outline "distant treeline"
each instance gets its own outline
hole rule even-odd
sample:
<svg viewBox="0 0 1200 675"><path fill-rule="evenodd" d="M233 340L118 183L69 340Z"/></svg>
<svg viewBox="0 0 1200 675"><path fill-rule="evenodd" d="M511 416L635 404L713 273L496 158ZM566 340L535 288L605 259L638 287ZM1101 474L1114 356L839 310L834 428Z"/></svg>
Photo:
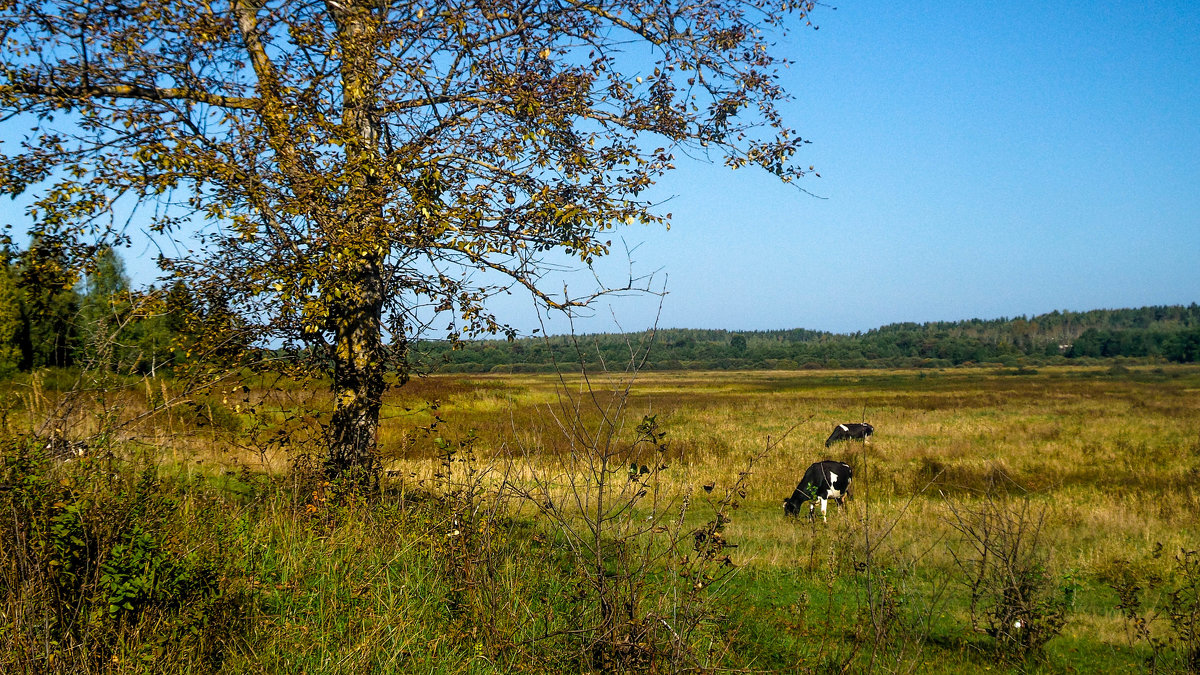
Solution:
<svg viewBox="0 0 1200 675"><path fill-rule="evenodd" d="M649 370L858 368L867 367L945 367L967 364L1038 365L1124 357L1151 361L1200 362L1200 305L1184 305L1079 312L1057 311L1029 318L893 324L862 333L838 334L801 329L765 331L662 329L652 332L477 341L454 344L425 339L408 345L415 370L426 372L536 372L587 365L591 369L626 369L632 361ZM110 248L99 251L83 275L72 272L65 250L54 241L39 239L25 251L0 253L0 375L49 366L97 367L118 372L150 373L217 358L228 360L251 347L242 338L239 318L227 308L219 292L203 296L177 283L165 289L132 290L119 255Z"/></svg>
<svg viewBox="0 0 1200 675"><path fill-rule="evenodd" d="M938 367L991 363L1013 366L1081 362L1119 357L1175 362L1200 362L1200 306L1194 303L1187 306L1165 306L1080 312L1056 311L1038 316L967 321L893 324L865 332L842 334L807 330L739 331L690 329L663 329L643 333L561 336L467 342L454 349L448 342L423 341L413 346L422 367L445 372L538 372L585 363L592 368L624 369L633 360L650 370L713 369L795 369L885 367Z"/></svg>
<svg viewBox="0 0 1200 675"><path fill-rule="evenodd" d="M0 250L0 377L46 367L78 367L125 373L155 374L162 369L210 359L244 349L236 329L239 320L218 302L199 298L180 282L165 289L132 289L120 256L110 247L94 253L82 274L59 241L36 238L25 251ZM199 337L211 334L221 338L216 345Z"/></svg>

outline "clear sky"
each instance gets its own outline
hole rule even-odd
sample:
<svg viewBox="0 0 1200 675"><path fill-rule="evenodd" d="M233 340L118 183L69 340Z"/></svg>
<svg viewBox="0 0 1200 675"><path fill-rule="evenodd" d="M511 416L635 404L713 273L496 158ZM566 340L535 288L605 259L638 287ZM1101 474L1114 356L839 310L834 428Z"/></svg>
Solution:
<svg viewBox="0 0 1200 675"><path fill-rule="evenodd" d="M895 322L1026 316L1061 309L1077 311L1200 301L1200 1L996 2L847 0L814 11L819 30L797 29L778 50L796 61L783 80L795 99L784 107L790 125L811 142L799 160L821 174L800 182L814 197L761 172L686 161L654 193L674 216L672 229L626 226L616 233L632 248L635 273L655 272L654 286L668 291L664 299L638 295L603 301L574 327L577 332L633 331L658 326L747 330L800 328L852 333ZM495 304L499 316L526 334L540 325L531 302L516 295ZM134 249L123 254L137 281L151 281L154 250ZM629 266L620 252L599 267L606 280L618 284ZM570 281L575 289L589 289L593 277L583 273ZM569 330L560 320L547 325L552 333Z"/></svg>
<svg viewBox="0 0 1200 675"><path fill-rule="evenodd" d="M785 108L792 126L811 142L803 159L822 175L801 182L818 200L757 171L688 164L660 186L675 220L669 232L635 226L620 233L635 250L636 269L667 276L659 326L740 329L806 328L849 333L895 322L1026 316L1045 312L1200 302L1200 2L1066 2L1022 3L850 0L815 11L819 31L796 31L782 48L797 62L784 81L796 99ZM659 299L644 296L602 303L593 318L575 324L580 332L609 331L642 329L653 323ZM522 317L530 310L518 302L507 315L525 330L536 324Z"/></svg>

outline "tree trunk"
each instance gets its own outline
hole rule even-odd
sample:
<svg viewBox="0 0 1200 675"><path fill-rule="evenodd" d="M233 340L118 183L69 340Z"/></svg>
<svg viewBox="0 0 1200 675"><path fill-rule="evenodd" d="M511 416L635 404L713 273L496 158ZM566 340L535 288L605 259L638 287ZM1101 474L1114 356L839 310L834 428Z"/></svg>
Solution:
<svg viewBox="0 0 1200 675"><path fill-rule="evenodd" d="M330 426L330 450L326 473L338 477L344 476L363 486L375 480L379 462L375 451L387 361L383 343L384 250L388 245L381 222L383 202L377 171L381 160L379 153L379 130L372 116L377 109L379 36L379 17L373 14L374 2L330 3L337 26L338 40L342 50L342 118L346 157L346 174L351 189L343 205L348 210L340 256L339 270L331 284L333 292L327 297L335 331L333 388L335 407Z"/></svg>
<svg viewBox="0 0 1200 675"><path fill-rule="evenodd" d="M339 279L336 286L341 297L334 301L331 310L335 334L333 380L335 407L329 429L330 454L326 462L326 472L332 477L343 477L364 486L374 480L378 464L375 452L382 396L385 389L386 358L382 340L383 285L379 260L362 262Z"/></svg>

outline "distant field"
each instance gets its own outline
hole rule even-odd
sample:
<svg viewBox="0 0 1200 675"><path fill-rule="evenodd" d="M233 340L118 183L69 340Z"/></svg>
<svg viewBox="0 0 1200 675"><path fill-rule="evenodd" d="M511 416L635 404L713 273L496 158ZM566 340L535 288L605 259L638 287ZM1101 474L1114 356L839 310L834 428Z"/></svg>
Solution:
<svg viewBox="0 0 1200 675"><path fill-rule="evenodd" d="M729 484L750 456L795 427L754 469L743 506L728 531L743 573L734 584L744 610L783 621L810 602L808 620L827 611L815 597L828 538L840 542L843 571L862 561L864 533L873 533L875 563L903 573L910 592L909 607L942 603L933 619L934 641L947 642L971 664L969 643L950 640L966 622L963 587L949 551L962 539L950 525L952 504L972 504L991 484L1014 498L1027 494L1036 506L1045 506L1042 547L1056 576L1080 584L1063 636L1047 646L1054 664L1088 669L1118 665L1138 670L1145 654L1133 648L1108 581L1127 560L1166 570L1169 555L1152 558L1158 544L1166 553L1200 547L1200 367L1128 368L1003 370L655 373L591 382L603 396L628 384L627 419L656 414L677 463L663 477L681 491L708 483ZM547 417L564 412L557 393L571 391L586 415L596 407L572 377L565 384L551 376L500 376L427 378L405 388L397 398L410 406L435 397L449 427L478 430L484 451L504 449L517 437L532 437L548 453L563 452L568 444ZM810 462L826 458L846 461L855 467L854 499L826 525L784 520L781 506ZM836 422L865 420L876 426L870 445L843 442L827 450L822 444ZM409 458L396 463L421 476L429 465ZM401 434L408 418L401 414L388 422L392 434ZM803 653L805 648L790 644L784 653Z"/></svg>
<svg viewBox="0 0 1200 675"><path fill-rule="evenodd" d="M1077 368L648 373L635 376L457 375L421 377L389 394L379 441L386 472L379 504L335 507L335 495L297 470L317 442L298 406L328 407L325 392L250 380L136 427L124 447L148 450L163 473L180 477L189 488L181 514L227 504L212 526L226 544L190 544L190 550L224 551L225 578L251 592L258 617L221 663L241 669L267 653L275 665L257 671L390 672L401 644L408 667L442 673L584 668L556 651L587 618L586 559L564 528L585 530L597 475L606 477L605 505L630 499L597 536L598 550L637 544L650 565L628 587L646 616L667 625L686 603L671 597L698 579L714 609L684 639L709 645L702 667L788 672L984 672L990 669L1141 672L1151 661L1158 670L1186 669L1188 650L1200 647L1185 618L1200 613L1200 558L1200 366ZM980 536L1030 565L1020 570L1031 604L1066 620L1041 657L1002 665L995 628L986 621L988 581L977 580L974 612L970 571L978 569ZM783 518L782 504L810 463L826 458L849 462L856 470L851 498L843 511L831 503L829 523ZM730 545L697 576L688 577L692 531L712 518L725 494L736 502L721 532ZM477 518L488 504L505 518L480 521L476 545L505 553L496 559L452 546L465 518ZM161 382L110 395L105 406L131 416L164 388ZM835 423L864 420L876 426L870 443L823 444ZM8 419L50 408L58 394L13 384L20 396ZM434 494L457 515L413 519L403 505L419 494ZM77 428L98 424L95 409L74 412ZM598 448L612 451L600 471L584 456ZM342 665L325 671L314 658L339 653ZM1117 588L1140 604L1123 615ZM291 488L290 496L263 491L270 480ZM358 625L359 642L343 644L338 636ZM206 529L189 520L180 542ZM1019 647L1029 632L1004 637ZM478 632L481 616L496 634ZM650 428L657 440L634 442ZM408 597L397 588L425 589Z"/></svg>
<svg viewBox="0 0 1200 675"><path fill-rule="evenodd" d="M657 415L673 454L680 458L678 483L731 479L743 459L793 428L785 441L762 461L751 481L747 504L772 518L809 463L827 458L847 461L857 468L855 491L884 508L918 495L924 512L947 495L969 494L999 477L1014 490L1040 495L1071 516L1070 523L1104 539L1082 548L1079 554L1097 555L1096 544L1124 549L1131 541L1163 541L1200 533L1200 367L1150 368L1113 374L1107 369L1046 369L1022 376L1015 371L859 371L789 374L762 372L653 374L637 376L630 387L625 415L635 422L645 414ZM419 408L425 400L436 400L448 427L460 431L475 429L486 453L538 428L540 448L553 452L565 443L546 418L563 412L557 393L565 387L553 376L506 375L473 377L434 377L416 381L398 392L396 406ZM864 419L877 428L869 445L842 443L827 450L822 444L835 423ZM418 414L394 414L385 424L384 451L412 426L426 421ZM607 397L624 379L591 382L598 393ZM589 399L579 405L584 414L594 413ZM565 386L579 399L578 381Z"/></svg>

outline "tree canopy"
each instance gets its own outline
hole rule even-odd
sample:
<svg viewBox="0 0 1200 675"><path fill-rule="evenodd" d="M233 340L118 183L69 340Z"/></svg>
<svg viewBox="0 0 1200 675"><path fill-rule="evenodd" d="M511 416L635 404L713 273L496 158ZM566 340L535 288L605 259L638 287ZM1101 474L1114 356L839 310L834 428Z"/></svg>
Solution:
<svg viewBox="0 0 1200 675"><path fill-rule="evenodd" d="M419 3L381 0L163 2L134 3L117 0L10 0L0 4L0 104L7 135L22 130L0 159L0 192L33 195L29 214L34 232L73 242L65 249L82 258L124 240L127 210L137 204L147 229L176 243L160 245L162 270L233 311L257 340L318 353L331 369L337 405L330 427L331 468L369 468L387 367L407 373L405 341L435 319L452 339L506 330L487 309L487 297L513 286L525 289L547 307L568 310L590 300L547 287L545 272L562 252L587 265L611 250L609 230L621 224L666 222L645 191L684 154L719 159L734 168L755 165L789 181L806 173L793 161L804 140L781 120L778 41L806 21L814 3L760 0L661 0L649 2L508 1Z"/></svg>

